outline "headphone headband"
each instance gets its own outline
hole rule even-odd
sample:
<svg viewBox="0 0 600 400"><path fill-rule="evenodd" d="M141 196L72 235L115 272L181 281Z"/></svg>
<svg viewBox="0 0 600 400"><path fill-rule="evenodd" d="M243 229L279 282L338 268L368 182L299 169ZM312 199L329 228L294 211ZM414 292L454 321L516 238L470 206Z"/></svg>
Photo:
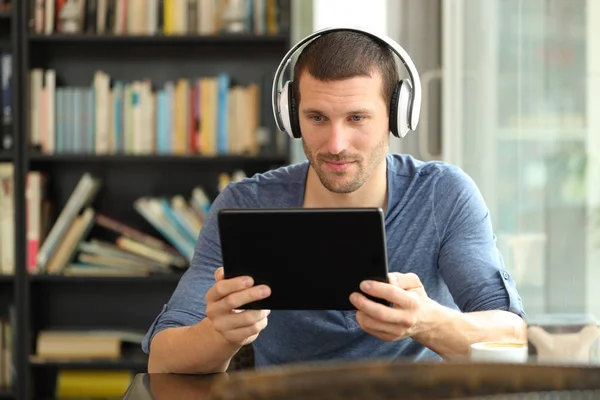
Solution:
<svg viewBox="0 0 600 400"><path fill-rule="evenodd" d="M362 28L347 26L339 26L320 29L307 36L301 40L289 50L283 58L278 67L275 74L272 87L272 107L278 130L285 131L284 125L281 119L281 112L278 99L281 89L281 78L285 69L298 49L309 42L327 33L339 31L349 31L358 32L385 43L399 58L407 70L412 84L412 101L409 102L409 111L410 117L408 122L411 130L415 130L419 121L421 100L421 85L419 76L416 68L411 58L405 50L397 43L387 36L380 35Z"/></svg>

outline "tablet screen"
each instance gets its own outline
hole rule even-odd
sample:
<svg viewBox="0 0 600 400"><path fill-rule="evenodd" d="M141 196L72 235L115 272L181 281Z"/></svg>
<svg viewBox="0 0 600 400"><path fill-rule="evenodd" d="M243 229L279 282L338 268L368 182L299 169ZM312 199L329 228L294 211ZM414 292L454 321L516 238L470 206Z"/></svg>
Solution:
<svg viewBox="0 0 600 400"><path fill-rule="evenodd" d="M257 284L267 284L271 289L271 297L249 304L243 308L259 309L318 310L355 310L349 299L351 292L360 292L359 285L365 278L387 282L388 265L383 210L376 208L342 209L221 209L218 215L223 265L226 278L249 274ZM384 304L389 304L379 299L373 299Z"/></svg>

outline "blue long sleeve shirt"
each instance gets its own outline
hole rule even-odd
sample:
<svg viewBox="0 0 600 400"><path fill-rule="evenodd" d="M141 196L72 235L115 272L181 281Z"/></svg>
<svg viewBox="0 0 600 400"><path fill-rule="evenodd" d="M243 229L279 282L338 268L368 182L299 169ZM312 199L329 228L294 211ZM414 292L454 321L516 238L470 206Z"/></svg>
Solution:
<svg viewBox="0 0 600 400"><path fill-rule="evenodd" d="M506 269L497 247L487 207L474 181L459 168L440 162L422 162L407 155L387 154L388 203L385 215L389 270L402 273L413 272L419 276L429 297L447 307L467 312L490 310L507 310L525 318L523 307L513 279ZM386 359L409 358L416 361L439 360L441 356L410 338L392 342L385 342L363 331L358 324L353 311L273 311L269 316L269 323L253 343L256 367L308 361L313 362L382 358ZM216 212L221 208L260 207L301 207L309 164L305 161L260 174L231 184L215 199L198 238L193 260L170 299L150 326L142 346L147 354L151 340L160 331L168 328L192 325L206 317L205 293L214 283L214 270L222 265Z"/></svg>

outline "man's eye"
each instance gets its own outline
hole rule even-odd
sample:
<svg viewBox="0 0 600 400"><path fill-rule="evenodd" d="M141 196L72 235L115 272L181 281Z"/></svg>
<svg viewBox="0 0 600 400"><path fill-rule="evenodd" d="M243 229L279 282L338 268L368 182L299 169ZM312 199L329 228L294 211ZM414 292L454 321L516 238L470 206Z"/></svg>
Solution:
<svg viewBox="0 0 600 400"><path fill-rule="evenodd" d="M324 119L323 118L322 116L313 116L310 118L312 118L314 122L320 122Z"/></svg>
<svg viewBox="0 0 600 400"><path fill-rule="evenodd" d="M353 122L358 122L362 121L364 117L362 116L361 116L356 115L351 117Z"/></svg>

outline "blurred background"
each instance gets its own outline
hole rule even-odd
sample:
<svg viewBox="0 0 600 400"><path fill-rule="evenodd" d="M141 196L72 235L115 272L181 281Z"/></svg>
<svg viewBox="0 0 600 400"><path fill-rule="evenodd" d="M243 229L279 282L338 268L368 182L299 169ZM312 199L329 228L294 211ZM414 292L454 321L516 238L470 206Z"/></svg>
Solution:
<svg viewBox="0 0 600 400"><path fill-rule="evenodd" d="M146 362L138 343L171 294L189 263L206 210L227 182L305 159L299 142L291 142L275 129L270 102L271 77L288 48L314 30L337 24L356 24L390 36L408 51L421 75L423 103L419 128L402 140L392 140L392 152L409 153L422 160L441 160L460 166L476 181L489 208L499 248L516 281L528 315L533 319L549 314L582 320L600 317L600 50L594 38L600 37L600 2L593 0L0 0L0 64L2 115L0 161L0 399L118 397L135 372L145 372Z"/></svg>

